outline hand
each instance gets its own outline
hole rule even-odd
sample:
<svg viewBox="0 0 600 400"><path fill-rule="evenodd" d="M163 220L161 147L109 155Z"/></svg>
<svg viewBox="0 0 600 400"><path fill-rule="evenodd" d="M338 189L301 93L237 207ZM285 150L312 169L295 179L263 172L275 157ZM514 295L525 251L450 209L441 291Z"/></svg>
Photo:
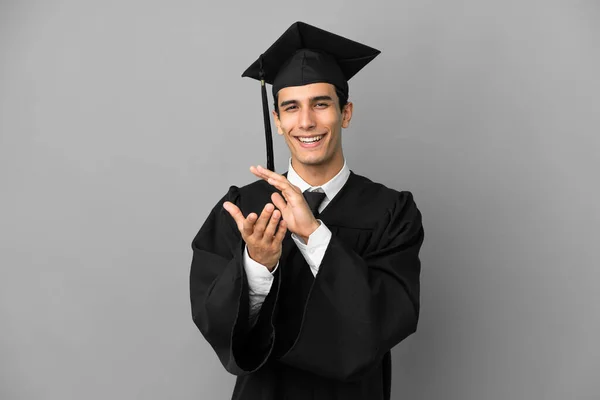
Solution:
<svg viewBox="0 0 600 400"><path fill-rule="evenodd" d="M224 202L223 206L229 213L235 221L243 239L248 247L249 256L255 261L265 266L272 272L282 254L282 244L286 231L286 222L282 219L280 223L281 214L279 210L275 210L274 204L266 204L259 218L255 213L250 213L245 219L239 208L231 202Z"/></svg>
<svg viewBox="0 0 600 400"><path fill-rule="evenodd" d="M273 203L281 212L284 220L287 224L287 228L293 233L302 238L306 244L309 237L320 225L312 213L300 189L289 182L284 176L271 171L260 166L256 167L252 166L249 170L258 177L263 179L282 192L284 198L278 193L273 193L271 197Z"/></svg>

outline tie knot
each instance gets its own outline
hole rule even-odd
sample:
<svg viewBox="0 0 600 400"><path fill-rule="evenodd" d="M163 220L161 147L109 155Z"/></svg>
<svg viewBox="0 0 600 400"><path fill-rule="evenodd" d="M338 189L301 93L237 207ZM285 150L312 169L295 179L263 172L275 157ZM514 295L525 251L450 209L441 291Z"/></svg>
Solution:
<svg viewBox="0 0 600 400"><path fill-rule="evenodd" d="M321 203L324 199L325 197L325 193L321 192L311 192L307 190L303 192L303 195L307 202L314 216L318 216L318 209Z"/></svg>

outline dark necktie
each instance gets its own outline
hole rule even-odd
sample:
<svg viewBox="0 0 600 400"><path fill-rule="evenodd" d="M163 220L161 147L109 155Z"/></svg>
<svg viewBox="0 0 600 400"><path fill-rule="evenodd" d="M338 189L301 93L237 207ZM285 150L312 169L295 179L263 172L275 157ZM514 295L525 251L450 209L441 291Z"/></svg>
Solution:
<svg viewBox="0 0 600 400"><path fill-rule="evenodd" d="M324 199L325 197L325 193L321 192L310 192L307 190L303 192L303 194L312 212L315 217L319 214L318 211L319 206Z"/></svg>

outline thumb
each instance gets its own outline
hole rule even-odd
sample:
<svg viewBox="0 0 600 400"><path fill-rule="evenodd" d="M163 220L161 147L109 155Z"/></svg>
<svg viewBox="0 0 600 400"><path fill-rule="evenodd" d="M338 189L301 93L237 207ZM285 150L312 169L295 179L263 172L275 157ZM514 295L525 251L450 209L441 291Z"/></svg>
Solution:
<svg viewBox="0 0 600 400"><path fill-rule="evenodd" d="M287 204L283 198L279 193L276 192L271 195L271 199L273 203L279 210L283 212L287 207Z"/></svg>

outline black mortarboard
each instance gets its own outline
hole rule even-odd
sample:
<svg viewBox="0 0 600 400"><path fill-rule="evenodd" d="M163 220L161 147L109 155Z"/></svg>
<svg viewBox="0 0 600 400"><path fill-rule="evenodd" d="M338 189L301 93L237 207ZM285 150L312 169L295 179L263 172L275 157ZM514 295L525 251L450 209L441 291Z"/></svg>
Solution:
<svg viewBox="0 0 600 400"><path fill-rule="evenodd" d="M270 119L265 83L272 84L274 97L280 89L292 86L301 86L313 83L323 82L332 84L338 89L347 95L348 91L347 81L378 55L380 51L365 45L301 22L296 22L289 27L284 34L243 73L241 77L249 77L261 81L261 88L266 139L267 145L267 169L274 170L273 150Z"/></svg>

